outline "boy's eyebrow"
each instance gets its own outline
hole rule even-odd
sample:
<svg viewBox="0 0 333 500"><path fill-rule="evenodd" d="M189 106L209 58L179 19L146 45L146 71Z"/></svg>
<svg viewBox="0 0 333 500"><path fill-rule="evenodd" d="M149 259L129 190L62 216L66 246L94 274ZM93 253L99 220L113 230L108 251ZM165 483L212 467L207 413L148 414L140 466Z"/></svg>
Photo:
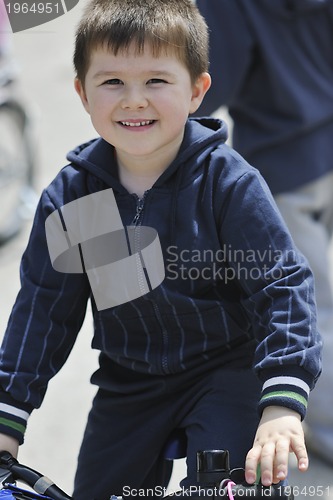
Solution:
<svg viewBox="0 0 333 500"><path fill-rule="evenodd" d="M121 77L123 73L123 71L119 70L120 71L115 70L111 71L112 70L100 70L102 71L97 71L92 77L93 79L97 79L103 77L113 76ZM172 72L164 70L149 70L144 72L146 75L158 77L159 76L171 77L175 75Z"/></svg>

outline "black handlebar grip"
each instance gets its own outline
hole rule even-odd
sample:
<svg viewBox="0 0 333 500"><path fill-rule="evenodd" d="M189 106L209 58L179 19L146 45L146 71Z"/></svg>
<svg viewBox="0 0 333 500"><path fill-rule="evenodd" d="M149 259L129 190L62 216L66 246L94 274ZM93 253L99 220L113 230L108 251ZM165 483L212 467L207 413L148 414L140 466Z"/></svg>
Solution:
<svg viewBox="0 0 333 500"><path fill-rule="evenodd" d="M224 479L228 478L230 473L229 458L229 452L226 450L204 450L197 452L197 480L199 483L212 484L221 482Z"/></svg>
<svg viewBox="0 0 333 500"><path fill-rule="evenodd" d="M70 500L71 498L49 479L38 472L20 463L8 452L2 451L4 452L0 452L0 464L11 472L13 479L22 481L33 488L37 493L48 496L54 500Z"/></svg>

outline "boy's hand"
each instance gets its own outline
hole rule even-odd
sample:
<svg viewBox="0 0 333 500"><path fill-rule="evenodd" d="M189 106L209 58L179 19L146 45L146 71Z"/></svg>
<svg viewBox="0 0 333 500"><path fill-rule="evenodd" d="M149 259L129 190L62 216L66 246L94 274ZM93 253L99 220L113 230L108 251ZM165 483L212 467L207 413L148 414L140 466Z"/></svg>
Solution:
<svg viewBox="0 0 333 500"><path fill-rule="evenodd" d="M258 427L253 446L247 455L245 469L246 480L249 484L253 484L256 479L257 468L260 463L261 470L261 481L264 486L269 486L273 483L277 483L282 480L286 479L288 471L288 460L290 452L294 452L298 462L298 467L300 471L306 471L308 467L308 458L304 440L304 434L299 414L296 412L287 408L276 406L270 406L264 410Z"/></svg>
<svg viewBox="0 0 333 500"><path fill-rule="evenodd" d="M18 449L19 445L18 441L14 438L5 434L0 433L0 451L6 451L11 453L13 457L17 457L18 453Z"/></svg>

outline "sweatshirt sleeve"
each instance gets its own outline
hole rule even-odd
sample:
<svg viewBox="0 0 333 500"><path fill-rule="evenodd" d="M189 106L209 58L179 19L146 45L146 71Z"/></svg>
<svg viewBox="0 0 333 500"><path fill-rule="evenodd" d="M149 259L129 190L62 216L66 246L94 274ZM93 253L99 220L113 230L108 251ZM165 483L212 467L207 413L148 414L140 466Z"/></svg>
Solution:
<svg viewBox="0 0 333 500"><path fill-rule="evenodd" d="M281 405L297 411L304 419L309 394L321 372L321 339L316 326L316 313L313 276L306 260L295 246L270 192L264 180L256 169L247 170L244 174L234 174L242 168L242 161L235 152L231 167L231 175L223 179L224 186L228 191L227 201L221 209L219 226L221 229L220 238L226 250L228 273L237 279L241 297L241 302L249 320L257 345L254 362L254 369L263 383L263 388L259 408L261 412L266 406ZM236 181L231 181L228 188L229 177L235 179L235 175L239 175Z"/></svg>
<svg viewBox="0 0 333 500"><path fill-rule="evenodd" d="M0 432L13 436L22 443L27 420L32 410L40 406L44 397L49 380L58 372L65 362L73 346L84 319L90 291L85 275L59 273L52 268L46 241L45 224L46 217L56 209L46 190L42 195L37 209L28 245L22 258L20 270L21 287L10 316L0 351Z"/></svg>

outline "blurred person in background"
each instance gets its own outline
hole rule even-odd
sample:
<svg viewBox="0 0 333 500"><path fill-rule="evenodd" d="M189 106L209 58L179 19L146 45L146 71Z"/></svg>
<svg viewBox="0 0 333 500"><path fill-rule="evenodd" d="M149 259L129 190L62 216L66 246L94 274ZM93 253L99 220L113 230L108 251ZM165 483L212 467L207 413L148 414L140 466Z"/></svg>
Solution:
<svg viewBox="0 0 333 500"><path fill-rule="evenodd" d="M307 419L307 439L309 449L333 466L333 297L329 266L329 249L333 225L333 0L197 0L197 5L206 19L211 30L210 67L212 85L197 114L201 116L211 114L226 105L233 122L233 147L261 172L268 184L297 245L308 260L315 274L319 329L324 339L324 371L315 391L311 396Z"/></svg>

